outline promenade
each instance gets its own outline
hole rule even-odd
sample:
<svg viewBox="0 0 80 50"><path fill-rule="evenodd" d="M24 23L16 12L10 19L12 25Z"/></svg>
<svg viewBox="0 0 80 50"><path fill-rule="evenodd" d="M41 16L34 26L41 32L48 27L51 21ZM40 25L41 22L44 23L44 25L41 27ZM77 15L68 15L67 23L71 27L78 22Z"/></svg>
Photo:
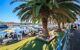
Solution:
<svg viewBox="0 0 80 50"><path fill-rule="evenodd" d="M76 30L78 29L73 29L69 31L71 32L67 34L69 35L66 37L66 42L65 42L63 50L80 50L80 29Z"/></svg>

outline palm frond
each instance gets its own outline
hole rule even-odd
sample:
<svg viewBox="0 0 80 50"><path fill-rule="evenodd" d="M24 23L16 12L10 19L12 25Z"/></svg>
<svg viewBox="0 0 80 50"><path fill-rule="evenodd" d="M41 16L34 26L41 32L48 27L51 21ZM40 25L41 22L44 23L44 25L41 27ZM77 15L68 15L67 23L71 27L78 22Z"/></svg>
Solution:
<svg viewBox="0 0 80 50"><path fill-rule="evenodd" d="M10 2L10 6L11 5L16 2L28 2L28 0L13 0Z"/></svg>

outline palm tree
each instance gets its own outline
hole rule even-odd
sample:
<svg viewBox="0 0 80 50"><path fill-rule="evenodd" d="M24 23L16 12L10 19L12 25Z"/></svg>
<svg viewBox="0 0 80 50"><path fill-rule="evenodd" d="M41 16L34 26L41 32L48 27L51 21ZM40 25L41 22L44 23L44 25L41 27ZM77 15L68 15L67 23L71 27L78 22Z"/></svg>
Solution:
<svg viewBox="0 0 80 50"><path fill-rule="evenodd" d="M58 14L58 16L56 20L57 20L58 24L58 30L56 31L62 31L60 26L62 22L62 28L64 28L64 24L66 23L70 23L76 21L76 19L77 19L75 15L74 14L75 18L71 18L74 20L71 20L65 16L61 15Z"/></svg>
<svg viewBox="0 0 80 50"><path fill-rule="evenodd" d="M61 19L65 19L66 18L66 22L67 20L71 21L74 21L76 18L76 14L80 14L80 8L79 10L80 6L74 2L77 0L27 0L29 1L24 0L26 1L24 2L20 5L15 8L13 12L15 12L19 10L18 14L17 14L21 19L22 20L27 20L32 19L34 22L39 21L37 22L42 21L43 28L43 32L46 38L47 37L49 36L47 26L48 18L52 16L52 18L56 19L57 23L58 21L59 29L60 27ZM15 2L20 0L15 0L14 2L14 0L10 3L14 3ZM63 18L60 16L64 16L65 18Z"/></svg>
<svg viewBox="0 0 80 50"><path fill-rule="evenodd" d="M80 16L80 8L79 10L80 6L80 5L76 4L77 2L76 1L78 0L73 1L75 0L54 0L56 2L53 4L55 4L54 7L52 7L53 5L51 4L50 3L51 6L53 11L52 12L53 18L56 19L57 23L58 21L58 27L59 25L58 29L61 30L60 25L62 21L62 23L69 22L73 22L77 19L76 14L79 14ZM52 3L53 0L51 0L51 1L52 4L53 2Z"/></svg>
<svg viewBox="0 0 80 50"><path fill-rule="evenodd" d="M50 9L48 5L46 4L50 2L47 0L31 0L26 2L25 2L18 6L18 8L17 6L13 12L17 12L15 11L19 10L19 13L17 15L22 19L20 20L32 19L33 22L40 21L42 21L43 28L43 32L45 35L45 37L48 37L49 36L47 26L48 18L50 15ZM15 1L11 2L11 3L15 3L13 2Z"/></svg>

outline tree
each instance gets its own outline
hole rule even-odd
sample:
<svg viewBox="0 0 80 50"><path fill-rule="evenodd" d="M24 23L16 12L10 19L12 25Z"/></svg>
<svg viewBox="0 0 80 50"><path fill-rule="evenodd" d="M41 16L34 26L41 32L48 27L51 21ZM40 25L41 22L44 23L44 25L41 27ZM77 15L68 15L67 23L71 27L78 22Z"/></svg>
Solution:
<svg viewBox="0 0 80 50"><path fill-rule="evenodd" d="M65 16L59 14L58 13L57 18L55 18L58 24L58 30L56 31L62 31L60 26L62 23L62 28L64 28L64 24L66 23L70 23L76 21L76 19L77 19L75 15L74 14L75 18L71 18L74 20L71 20Z"/></svg>
<svg viewBox="0 0 80 50"><path fill-rule="evenodd" d="M56 19L57 23L58 21L58 27L59 25L58 29L61 30L60 25L62 21L62 23L69 22L73 22L77 19L76 14L79 14L80 16L80 8L79 10L80 6L80 5L76 4L77 2L77 0L54 0L55 3L54 4L54 8L52 4L53 2L52 3L53 0L51 0L51 4L50 4L53 11L52 12L53 18Z"/></svg>
<svg viewBox="0 0 80 50"><path fill-rule="evenodd" d="M21 19L22 20L27 20L32 19L32 21L36 22L36 21L40 22L38 21L42 21L43 28L43 32L45 36L46 37L50 36L49 35L47 27L48 19L49 18L52 16L52 18L56 19L57 23L58 21L59 28L60 30L60 23L63 21L60 19L65 19L66 18L66 22L67 20L71 21L74 21L76 18L77 17L73 15L80 14L80 8L79 10L80 6L74 2L76 2L76 0L27 0L29 1L25 1L20 5L15 8L14 11L15 12L19 10L18 14L17 14ZM19 0L13 0L11 3L13 3L19 1ZM65 18L63 18L60 16L64 16ZM22 1L24 0L20 0L21 1Z"/></svg>
<svg viewBox="0 0 80 50"><path fill-rule="evenodd" d="M50 15L50 9L48 5L46 4L49 3L49 0L30 0L28 1L23 3L17 7L16 7L14 11L15 13L18 9L19 11L20 12L16 15L20 16L21 20L32 19L33 22L40 21L42 21L43 28L43 32L45 35L45 37L48 37L49 36L47 26L48 18ZM15 3L13 2L15 1L11 2L11 3Z"/></svg>

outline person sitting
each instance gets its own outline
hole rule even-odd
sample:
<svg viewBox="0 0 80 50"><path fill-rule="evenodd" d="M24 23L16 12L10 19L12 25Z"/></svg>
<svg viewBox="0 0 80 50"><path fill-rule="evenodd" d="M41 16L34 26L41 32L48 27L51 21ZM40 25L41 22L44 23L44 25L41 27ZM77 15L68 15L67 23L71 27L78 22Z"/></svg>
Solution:
<svg viewBox="0 0 80 50"><path fill-rule="evenodd" d="M8 38L8 35L6 33L5 38Z"/></svg>
<svg viewBox="0 0 80 50"><path fill-rule="evenodd" d="M73 24L71 24L71 29L73 29Z"/></svg>
<svg viewBox="0 0 80 50"><path fill-rule="evenodd" d="M0 44L4 43L3 42L3 38L0 38Z"/></svg>
<svg viewBox="0 0 80 50"><path fill-rule="evenodd" d="M17 34L15 33L13 37L14 40L17 40Z"/></svg>
<svg viewBox="0 0 80 50"><path fill-rule="evenodd" d="M77 29L77 27L75 23L74 25L74 29Z"/></svg>

